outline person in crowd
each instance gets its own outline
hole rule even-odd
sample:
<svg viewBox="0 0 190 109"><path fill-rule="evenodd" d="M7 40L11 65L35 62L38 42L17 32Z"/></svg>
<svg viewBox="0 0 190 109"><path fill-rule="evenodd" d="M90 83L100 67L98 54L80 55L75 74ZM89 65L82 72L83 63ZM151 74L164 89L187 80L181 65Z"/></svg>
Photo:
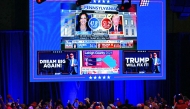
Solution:
<svg viewBox="0 0 190 109"><path fill-rule="evenodd" d="M27 109L27 106L24 104L20 104L21 109Z"/></svg>
<svg viewBox="0 0 190 109"><path fill-rule="evenodd" d="M157 101L157 103L161 103L161 97L160 93L157 93L157 95L155 97ZM155 102L155 101L154 100L154 102Z"/></svg>
<svg viewBox="0 0 190 109"><path fill-rule="evenodd" d="M163 98L161 98L160 107L164 109L166 106L167 108L167 101Z"/></svg>
<svg viewBox="0 0 190 109"><path fill-rule="evenodd" d="M36 109L41 109L42 108L42 104L43 100L40 100L40 101L37 106Z"/></svg>
<svg viewBox="0 0 190 109"><path fill-rule="evenodd" d="M189 106L185 104L183 99L179 99L181 100L177 100L179 101L175 103L174 108L175 109L187 109L188 107Z"/></svg>
<svg viewBox="0 0 190 109"><path fill-rule="evenodd" d="M50 99L50 100L47 104L47 109L53 109L52 103L52 99Z"/></svg>
<svg viewBox="0 0 190 109"><path fill-rule="evenodd" d="M152 96L151 98L150 96L149 99L146 101L150 107L151 103L152 105L153 100Z"/></svg>
<svg viewBox="0 0 190 109"><path fill-rule="evenodd" d="M56 109L63 109L64 106L63 105L62 101L59 99L58 99L55 104L57 105L55 105Z"/></svg>
<svg viewBox="0 0 190 109"><path fill-rule="evenodd" d="M125 101L125 104L122 105L122 109L124 108L131 109L134 107L130 104L129 105L129 100L127 98Z"/></svg>
<svg viewBox="0 0 190 109"><path fill-rule="evenodd" d="M88 109L90 108L91 104L90 103L90 99L88 98L83 99L85 100L85 107Z"/></svg>
<svg viewBox="0 0 190 109"><path fill-rule="evenodd" d="M90 109L105 109L103 103L101 102L93 102L90 107Z"/></svg>
<svg viewBox="0 0 190 109"><path fill-rule="evenodd" d="M79 102L77 98L76 98L73 103L74 104L72 104L75 109L78 108L79 104Z"/></svg>
<svg viewBox="0 0 190 109"><path fill-rule="evenodd" d="M12 109L11 104L11 102L8 102L6 106L6 109Z"/></svg>
<svg viewBox="0 0 190 109"><path fill-rule="evenodd" d="M32 102L29 107L28 109L36 109L37 105L37 103L36 102Z"/></svg>
<svg viewBox="0 0 190 109"><path fill-rule="evenodd" d="M17 104L13 102L11 105L11 108L13 109L17 109L16 105Z"/></svg>
<svg viewBox="0 0 190 109"><path fill-rule="evenodd" d="M74 109L74 108L70 102L68 102L66 108L69 109Z"/></svg>
<svg viewBox="0 0 190 109"><path fill-rule="evenodd" d="M56 109L64 109L63 105L59 104L56 106ZM67 109L68 109L68 108L67 107Z"/></svg>
<svg viewBox="0 0 190 109"><path fill-rule="evenodd" d="M144 109L150 109L150 108L147 102L145 102L144 105Z"/></svg>
<svg viewBox="0 0 190 109"><path fill-rule="evenodd" d="M2 97L0 94L0 109L5 109L5 105Z"/></svg>
<svg viewBox="0 0 190 109"><path fill-rule="evenodd" d="M122 104L119 98L117 98L114 104L115 104L116 108L121 109L122 108Z"/></svg>
<svg viewBox="0 0 190 109"><path fill-rule="evenodd" d="M83 102L80 101L78 107L78 109L85 109L85 107L83 103Z"/></svg>
<svg viewBox="0 0 190 109"><path fill-rule="evenodd" d="M109 100L108 103L107 109L112 109L116 108L112 102L113 101Z"/></svg>

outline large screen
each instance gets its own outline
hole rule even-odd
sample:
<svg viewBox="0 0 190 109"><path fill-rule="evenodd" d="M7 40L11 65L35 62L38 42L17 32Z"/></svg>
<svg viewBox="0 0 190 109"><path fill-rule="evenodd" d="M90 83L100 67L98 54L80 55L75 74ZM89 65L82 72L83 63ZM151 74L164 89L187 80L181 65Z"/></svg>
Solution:
<svg viewBox="0 0 190 109"><path fill-rule="evenodd" d="M120 80L157 80L166 79L166 49L165 45L166 40L165 35L165 0L150 1L149 6L140 6L140 0L132 0L131 7L124 10L121 9L121 1L99 0L99 2L93 2L93 0L88 4L77 6L76 1L56 0L57 1L47 0L40 4L36 3L36 0L30 0L30 81L33 82L67 81L97 81Z"/></svg>

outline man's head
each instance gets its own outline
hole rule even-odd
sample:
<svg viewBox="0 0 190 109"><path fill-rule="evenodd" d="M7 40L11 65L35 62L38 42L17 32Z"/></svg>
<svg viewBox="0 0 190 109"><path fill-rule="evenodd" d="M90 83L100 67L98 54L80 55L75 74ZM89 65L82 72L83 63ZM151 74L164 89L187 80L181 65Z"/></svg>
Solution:
<svg viewBox="0 0 190 109"><path fill-rule="evenodd" d="M84 104L81 102L79 102L79 105L82 106Z"/></svg>
<svg viewBox="0 0 190 109"><path fill-rule="evenodd" d="M156 57L157 59L157 54L155 53L153 53L155 59Z"/></svg>
<svg viewBox="0 0 190 109"><path fill-rule="evenodd" d="M150 58L152 58L152 54L150 52Z"/></svg>
<svg viewBox="0 0 190 109"><path fill-rule="evenodd" d="M30 104L32 105L30 106L36 107L38 105L36 104L38 103L34 102Z"/></svg>
<svg viewBox="0 0 190 109"><path fill-rule="evenodd" d="M72 53L70 53L70 58L73 59L74 58L74 54Z"/></svg>
<svg viewBox="0 0 190 109"><path fill-rule="evenodd" d="M91 100L88 98L83 99L87 102L89 102Z"/></svg>
<svg viewBox="0 0 190 109"><path fill-rule="evenodd" d="M66 59L70 58L69 57L68 53L66 56Z"/></svg>
<svg viewBox="0 0 190 109"><path fill-rule="evenodd" d="M118 26L120 22L120 16L118 14L114 14L112 18L112 21L114 26Z"/></svg>

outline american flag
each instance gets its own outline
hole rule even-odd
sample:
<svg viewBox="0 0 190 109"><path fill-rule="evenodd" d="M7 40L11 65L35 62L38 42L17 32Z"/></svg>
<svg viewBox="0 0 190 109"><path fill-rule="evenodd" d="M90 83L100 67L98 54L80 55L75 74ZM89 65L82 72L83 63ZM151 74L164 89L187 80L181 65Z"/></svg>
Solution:
<svg viewBox="0 0 190 109"><path fill-rule="evenodd" d="M140 6L148 6L150 1L151 0L140 0Z"/></svg>

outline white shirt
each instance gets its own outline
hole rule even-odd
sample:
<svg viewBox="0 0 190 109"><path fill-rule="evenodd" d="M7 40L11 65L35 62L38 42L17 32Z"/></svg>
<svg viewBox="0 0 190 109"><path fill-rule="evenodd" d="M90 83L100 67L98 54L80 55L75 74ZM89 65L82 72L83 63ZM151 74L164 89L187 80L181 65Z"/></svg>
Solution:
<svg viewBox="0 0 190 109"><path fill-rule="evenodd" d="M157 63L157 58L156 56L154 65L158 64Z"/></svg>
<svg viewBox="0 0 190 109"><path fill-rule="evenodd" d="M118 26L114 26L114 31L118 31Z"/></svg>
<svg viewBox="0 0 190 109"><path fill-rule="evenodd" d="M74 59L75 58L71 59L71 66L74 66Z"/></svg>

